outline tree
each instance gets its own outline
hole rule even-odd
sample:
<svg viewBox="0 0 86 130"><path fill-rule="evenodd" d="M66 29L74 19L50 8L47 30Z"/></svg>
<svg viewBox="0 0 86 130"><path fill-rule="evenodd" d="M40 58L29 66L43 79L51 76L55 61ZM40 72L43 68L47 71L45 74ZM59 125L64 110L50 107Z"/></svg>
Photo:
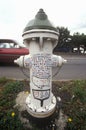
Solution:
<svg viewBox="0 0 86 130"><path fill-rule="evenodd" d="M60 49L65 48L65 49L69 47L69 41L71 40L70 36L70 32L67 28L63 27L57 27L57 29L59 32L59 37L58 44L55 48L54 51L58 51Z"/></svg>
<svg viewBox="0 0 86 130"><path fill-rule="evenodd" d="M82 46L84 50L85 53L86 49L86 35L84 34L81 35L82 41Z"/></svg>
<svg viewBox="0 0 86 130"><path fill-rule="evenodd" d="M84 33L81 34L77 32L78 33L74 33L72 37L71 42L72 48L77 48L77 52L80 53L81 53L80 48L82 47L84 50L85 52L86 48L86 35L82 34Z"/></svg>

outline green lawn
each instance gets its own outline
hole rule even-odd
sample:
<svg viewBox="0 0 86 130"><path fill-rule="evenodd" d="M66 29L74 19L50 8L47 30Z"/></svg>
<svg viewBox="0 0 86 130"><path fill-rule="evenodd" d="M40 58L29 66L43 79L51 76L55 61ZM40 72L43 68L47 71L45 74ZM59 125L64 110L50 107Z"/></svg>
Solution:
<svg viewBox="0 0 86 130"><path fill-rule="evenodd" d="M60 96L62 100L62 105L61 107L64 113L68 116L67 125L65 129L66 130L86 130L86 80L77 80L73 81L57 81L53 82L53 92L55 96ZM29 82L24 80L25 81L10 80L3 77L4 78L0 78L0 130L29 130L25 128L21 122L18 115L19 113L17 109L15 107L14 109L15 101L16 97L19 92L24 91L29 91ZM34 130L36 130L35 128Z"/></svg>

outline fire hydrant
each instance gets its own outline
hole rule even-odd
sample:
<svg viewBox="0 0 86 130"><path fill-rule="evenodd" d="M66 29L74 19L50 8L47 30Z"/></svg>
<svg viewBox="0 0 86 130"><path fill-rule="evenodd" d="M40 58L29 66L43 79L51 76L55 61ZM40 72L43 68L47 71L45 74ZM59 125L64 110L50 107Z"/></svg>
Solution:
<svg viewBox="0 0 86 130"><path fill-rule="evenodd" d="M56 28L54 27L53 26L48 19L48 18L43 9L40 9L36 16L35 15L35 19L32 20L28 23L23 32L23 35L24 43L29 50L30 54L28 55L22 56L16 60L14 62L18 64L20 66L30 69L30 93L26 99L26 104L28 113L32 116L38 118L44 118L48 117L54 113L56 106L56 97L53 95L52 90L52 67L58 67L62 65L62 64L66 62L67 61L60 56L54 55L53 56L52 52L56 45L57 45L58 39L59 34Z"/></svg>

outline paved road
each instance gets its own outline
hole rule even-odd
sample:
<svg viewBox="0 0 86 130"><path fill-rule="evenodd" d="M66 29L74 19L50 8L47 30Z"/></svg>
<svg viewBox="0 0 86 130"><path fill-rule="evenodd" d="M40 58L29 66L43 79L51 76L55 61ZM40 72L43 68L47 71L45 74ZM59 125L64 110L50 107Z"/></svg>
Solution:
<svg viewBox="0 0 86 130"><path fill-rule="evenodd" d="M86 79L86 57L84 56L76 57L78 56L62 56L67 59L67 63L64 65L63 65L58 74L54 77L53 78L53 80L64 80L79 79ZM20 68L21 67L11 66L0 66L0 77L4 77L16 79L27 79L27 78L22 72ZM58 71L58 68L53 68L53 75ZM25 70L24 70L25 72L27 71ZM29 72L28 70L28 72L27 75Z"/></svg>
<svg viewBox="0 0 86 130"><path fill-rule="evenodd" d="M56 79L60 80L64 80L79 79L86 79L86 58L79 58L75 57L77 58L66 58L68 62L66 63L68 64L63 65L61 69L57 75L58 76L54 77L54 80L58 80Z"/></svg>

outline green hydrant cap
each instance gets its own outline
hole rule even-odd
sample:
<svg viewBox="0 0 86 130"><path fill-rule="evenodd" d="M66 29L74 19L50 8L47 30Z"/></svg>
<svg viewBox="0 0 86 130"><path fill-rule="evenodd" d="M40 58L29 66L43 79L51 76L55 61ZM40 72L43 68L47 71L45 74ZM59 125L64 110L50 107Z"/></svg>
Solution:
<svg viewBox="0 0 86 130"><path fill-rule="evenodd" d="M34 29L46 29L56 31L58 30L52 25L50 21L49 21L47 16L43 10L44 9L40 9L37 14L36 13L35 19L34 19L30 21L29 22L26 26L23 32L24 33L27 31Z"/></svg>

